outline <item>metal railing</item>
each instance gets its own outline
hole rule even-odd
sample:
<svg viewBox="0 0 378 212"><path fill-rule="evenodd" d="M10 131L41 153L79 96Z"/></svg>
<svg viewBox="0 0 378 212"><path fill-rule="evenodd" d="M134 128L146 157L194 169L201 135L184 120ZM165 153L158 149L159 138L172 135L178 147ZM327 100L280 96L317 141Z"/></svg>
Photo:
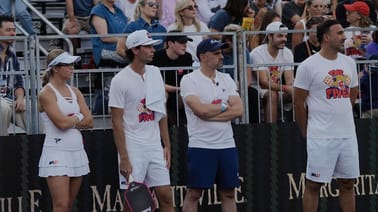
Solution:
<svg viewBox="0 0 378 212"><path fill-rule="evenodd" d="M75 75L71 82L73 86L77 86L82 91L91 110L93 109L96 102L96 94L100 96L98 100L102 107L101 113L93 115L97 121L94 128L100 129L111 128L109 111L107 111L106 95L107 83L105 79L109 79L122 69L120 68L104 67L100 69L82 69L78 68L74 70ZM252 60L252 64L247 64L246 59L249 55L245 55L247 36L252 34L265 33L263 32L228 32L223 34L231 35L233 39L232 45L233 49L232 55L233 55L234 64L224 66L223 68L234 68L234 76L238 84L241 97L245 108L245 112L242 118L235 123L250 123L249 116L251 103L258 107L258 123L265 122L262 117L264 113L262 101L260 98L256 98L257 104L248 101L248 96L250 88L248 87L246 78L247 74L247 68L252 68L253 72L257 72L257 68L263 66L268 66L273 64L254 65ZM41 59L38 54L39 50L39 45L35 45L37 53L35 57L25 58L25 63L31 64L25 66L25 70L21 73L24 77L25 81L25 88L29 91L27 96L28 104L27 110L28 114L28 128L25 133L32 134L39 133L40 129L39 121L39 117L37 105L37 95L41 87L41 76L46 68L41 66ZM111 35L82 35L36 36L35 43L38 44L42 39L61 38L85 38L123 36L128 34L115 34ZM280 102L279 121L287 121L285 120L295 121L294 110L290 111L290 114L284 110L284 102ZM161 67L162 73L175 72L176 80L178 76L176 70L182 69L187 70L193 70L198 67L189 66L191 67ZM377 71L371 69L371 64L378 63L378 60L357 61L358 68L365 67L372 72ZM23 41L26 49L31 45L26 37L17 37L17 40ZM94 76L99 76L101 84L99 88L94 88ZM294 63L288 64L274 64L276 66L295 66L300 64ZM210 35L216 33L191 33L188 35ZM259 84L259 80L257 77L255 86ZM359 116L362 112L361 109L358 110ZM177 107L175 112L180 115ZM167 36L176 34L163 34ZM17 130L10 130L16 133ZM177 121L181 120L177 116ZM35 69L35 72L29 71ZM179 126L184 125L180 123Z"/></svg>

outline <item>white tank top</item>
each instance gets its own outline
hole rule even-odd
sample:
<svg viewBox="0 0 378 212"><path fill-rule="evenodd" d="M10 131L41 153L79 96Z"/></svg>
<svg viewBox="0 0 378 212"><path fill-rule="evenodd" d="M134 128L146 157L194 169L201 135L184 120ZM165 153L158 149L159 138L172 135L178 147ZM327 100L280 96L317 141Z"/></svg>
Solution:
<svg viewBox="0 0 378 212"><path fill-rule="evenodd" d="M77 128L73 128L62 130L56 127L55 125L47 115L45 112L41 112L40 114L44 124L46 137L45 136L44 146L55 149L64 150L78 150L83 149L83 139L81 133ZM77 97L74 92L68 84L67 86L72 96L72 102L70 102L63 97L60 92L49 83L47 85L51 87L55 94L57 99L57 103L58 107L62 114L69 116L70 114L79 113L80 109L79 105L77 101Z"/></svg>

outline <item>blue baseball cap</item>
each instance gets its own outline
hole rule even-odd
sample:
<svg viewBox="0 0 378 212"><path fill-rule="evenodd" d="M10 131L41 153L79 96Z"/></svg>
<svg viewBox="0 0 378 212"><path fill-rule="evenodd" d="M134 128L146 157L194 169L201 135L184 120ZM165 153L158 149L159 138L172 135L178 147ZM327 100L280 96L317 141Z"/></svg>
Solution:
<svg viewBox="0 0 378 212"><path fill-rule="evenodd" d="M229 46L228 44L220 42L219 40L211 39L210 38L208 39L202 40L197 46L196 54L199 59L200 54L203 54L207 52L213 52L219 50L217 49L221 49L228 48Z"/></svg>

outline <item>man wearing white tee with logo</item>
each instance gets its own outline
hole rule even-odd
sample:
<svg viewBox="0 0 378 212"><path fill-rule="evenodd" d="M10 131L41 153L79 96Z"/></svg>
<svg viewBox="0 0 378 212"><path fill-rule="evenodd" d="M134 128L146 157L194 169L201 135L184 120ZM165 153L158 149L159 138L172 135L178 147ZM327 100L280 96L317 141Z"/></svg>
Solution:
<svg viewBox="0 0 378 212"><path fill-rule="evenodd" d="M294 99L296 115L296 120L303 135L307 140L307 156L306 181L303 199L303 212L316 212L318 207L320 188L322 184L331 182L334 176L337 180L340 193L339 198L339 202L343 212L355 212L355 206L354 181L360 175L359 168L359 157L357 140L352 108L357 97L358 89L358 80L356 64L352 58L340 53L343 49L343 45L346 38L342 27L337 20L328 20L317 26L317 35L318 39L321 44L321 50L308 58L298 67L296 78L294 82Z"/></svg>
<svg viewBox="0 0 378 212"><path fill-rule="evenodd" d="M198 209L198 201L201 196L203 189L212 188L215 182L220 191L220 195L222 204L222 211L236 212L235 193L234 189L239 186L238 169L238 156L234 141L231 120L241 116L243 112L243 108L241 100L238 94L236 85L229 74L217 71L223 64L222 48L226 48L228 44L224 44L219 41L210 39L207 39L200 42L197 48L197 56L200 62L200 68L184 76L180 84L180 90L184 105L187 118L187 126L189 138L187 157L187 165L188 169L187 178L187 189L182 212L196 212Z"/></svg>
<svg viewBox="0 0 378 212"><path fill-rule="evenodd" d="M127 180L131 174L134 180L138 182L143 182L153 189L157 197L159 204L160 211L174 212L170 184L169 170L170 164L170 143L167 122L165 100L165 92L164 83L161 76L159 68L146 64L152 61L155 50L153 46L161 43L161 40L153 40L146 30L139 30L130 34L126 41L127 50L126 53L131 63L123 69L112 79L109 94L109 106L111 110L114 140L119 154L120 188L126 189ZM161 140L163 141L164 147L162 147Z"/></svg>
<svg viewBox="0 0 378 212"><path fill-rule="evenodd" d="M286 47L287 39L287 32L283 32L289 29L280 22L276 21L269 24L266 28L266 35L265 39L266 43L260 45L253 49L250 54L251 60L253 64L259 66L253 69L257 72L258 83L257 88L263 101L264 109L264 121L267 123L275 123L278 119L279 114L278 111L280 106L283 110L284 103L291 104L292 99L294 75L293 71L294 67L290 65L282 65L285 64L290 64L294 62L294 58L291 50ZM283 114L281 111L281 117Z"/></svg>

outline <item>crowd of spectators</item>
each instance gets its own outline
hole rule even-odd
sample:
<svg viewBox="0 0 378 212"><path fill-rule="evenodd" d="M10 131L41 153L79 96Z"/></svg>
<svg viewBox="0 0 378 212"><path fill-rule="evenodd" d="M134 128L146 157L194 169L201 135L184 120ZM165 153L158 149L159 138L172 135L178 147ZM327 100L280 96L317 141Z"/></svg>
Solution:
<svg viewBox="0 0 378 212"><path fill-rule="evenodd" d="M162 44L155 47L157 54L173 63L163 65L162 60L154 63L160 66L187 66L190 62L193 67L198 66L198 59L195 53L198 43L209 37L228 43L233 45L233 37L220 34L205 34L209 32L242 31L264 31L270 23L281 23L283 28L299 30L313 30L309 32L283 33L276 35L268 32L248 35L246 46L247 63L253 66L246 68L248 80L250 111L258 111L249 119L258 120L254 117L264 113L263 118L266 122L275 122L281 118L276 113L277 108L284 107L279 97L281 92L290 94L290 87L296 72L290 73L285 69L265 65L277 60L277 56L287 58L283 62L301 62L310 56L317 53L320 47L315 31L317 25L330 18L337 18L345 28L345 54L357 59L366 59L377 54L375 53L367 54L367 48L374 48L375 42L372 35L377 21L377 6L370 0L355 1L351 0L336 1L306 0L293 0L289 1L273 0L157 0L88 0L82 1L66 0L66 10L62 32L70 35L82 32L101 35L92 39L93 56L95 67L99 68L106 67L115 68L124 67L128 62L125 43L128 36L109 36L113 34L128 34L136 30L145 29L156 39L166 40ZM30 21L24 6L16 7L16 17L31 34L35 33L29 25ZM182 64L171 58L169 52L177 52L180 46L185 46L186 55L190 55L191 59ZM237 49L224 49L224 64L232 65L237 63L231 53ZM235 65L235 69L220 69L228 73L238 82L241 70ZM169 38L168 30L177 33L189 33L185 43L177 37ZM0 8L0 13L9 13L9 9L2 4ZM176 77L182 73L182 69L174 71L170 70ZM73 39L75 48L80 47L80 40ZM259 49L271 58L258 56ZM106 97L102 96L98 103L103 105ZM276 94L272 101L272 90L281 91ZM261 95L260 89L268 89L267 93ZM162 71L162 76L170 76L166 71ZM94 86L99 90L103 91L104 87ZM256 107L263 108L264 112L260 112ZM259 64L266 67L252 67ZM167 92L172 96L168 85ZM175 121L170 120L173 125L177 125ZM296 70L293 65L289 70ZM21 3L16 0L16 6ZM178 86L176 80L173 86ZM257 104L261 99L262 105ZM246 27L246 22L251 23ZM269 49L269 45L274 46Z"/></svg>

